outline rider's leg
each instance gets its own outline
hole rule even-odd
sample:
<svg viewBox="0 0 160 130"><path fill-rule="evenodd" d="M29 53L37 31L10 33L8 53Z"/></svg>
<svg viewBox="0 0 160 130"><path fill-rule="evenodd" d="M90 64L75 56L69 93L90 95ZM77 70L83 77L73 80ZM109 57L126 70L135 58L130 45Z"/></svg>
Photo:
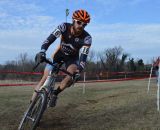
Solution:
<svg viewBox="0 0 160 130"><path fill-rule="evenodd" d="M47 77L49 74L49 73L53 68L51 65L47 64L44 71L43 75L41 79L35 88L35 90L32 96L31 100L32 102L35 98L37 94L36 90L37 92L44 83L47 78Z"/></svg>
<svg viewBox="0 0 160 130"><path fill-rule="evenodd" d="M67 75L62 81L60 84L60 85L54 92L55 95L57 95L61 92L66 88L71 86L72 85L72 81L71 77ZM72 74L74 74L77 70L77 65L76 64L72 64L68 66L67 71L71 73Z"/></svg>
<svg viewBox="0 0 160 130"><path fill-rule="evenodd" d="M72 80L70 76L66 76L62 81L60 85L61 86L57 86L59 87L55 90L54 91L50 101L49 106L52 107L56 106L57 99L57 95L61 92L66 88L70 86L71 86L72 82ZM71 73L72 74L74 74L77 70L77 65L76 64L72 64L68 66L67 71Z"/></svg>

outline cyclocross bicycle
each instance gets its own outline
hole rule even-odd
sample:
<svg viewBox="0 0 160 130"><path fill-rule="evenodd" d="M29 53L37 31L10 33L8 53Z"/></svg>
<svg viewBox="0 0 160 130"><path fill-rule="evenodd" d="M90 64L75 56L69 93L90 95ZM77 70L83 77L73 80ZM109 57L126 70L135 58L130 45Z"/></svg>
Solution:
<svg viewBox="0 0 160 130"><path fill-rule="evenodd" d="M37 126L38 126L43 114L47 107L49 107L49 102L52 95L53 90L55 86L55 82L58 72L61 71L68 75L73 79L73 83L75 83L76 82L75 77L76 74L72 74L65 70L60 68L62 64L56 65L52 63L52 62L45 58L44 61L44 62L48 63L53 66L54 69L51 71L46 80L39 90L38 92L37 90L37 96L36 96L34 101L31 102L28 108L24 114L22 119L19 125L18 130L36 130ZM38 63L34 68L34 69L37 68L40 63Z"/></svg>

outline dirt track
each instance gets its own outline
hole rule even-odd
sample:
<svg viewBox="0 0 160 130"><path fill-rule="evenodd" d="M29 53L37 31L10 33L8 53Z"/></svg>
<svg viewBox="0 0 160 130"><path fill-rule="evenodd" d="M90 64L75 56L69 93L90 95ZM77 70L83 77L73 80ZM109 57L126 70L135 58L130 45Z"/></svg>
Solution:
<svg viewBox="0 0 160 130"><path fill-rule="evenodd" d="M146 85L147 81L143 80L139 80L135 81L131 81L110 83L87 84L86 89L86 93L82 95L82 87L77 87L68 89L63 93L59 97L57 106L53 109L54 108L49 108L45 113L43 117L39 127L37 130L141 130L158 130L160 127L160 114L156 110L156 87L153 83L149 96L146 92ZM23 113L28 103L28 100L31 94L32 90L31 88L21 88L17 89L17 88L7 89L9 88L0 88L1 100L1 113L0 118L1 122L0 124L1 130L16 130L20 119L20 117ZM10 107L11 108L7 108L7 104L6 102L7 100ZM10 91L12 92L10 95ZM22 99L19 97L23 97Z"/></svg>

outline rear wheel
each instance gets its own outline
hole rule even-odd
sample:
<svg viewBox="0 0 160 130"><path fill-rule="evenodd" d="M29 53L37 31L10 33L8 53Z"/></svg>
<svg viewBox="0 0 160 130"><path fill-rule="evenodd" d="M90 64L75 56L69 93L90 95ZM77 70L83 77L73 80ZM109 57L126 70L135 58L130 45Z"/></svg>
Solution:
<svg viewBox="0 0 160 130"><path fill-rule="evenodd" d="M47 94L45 90L43 90L39 92L38 93L35 99L30 105L24 115L20 123L18 130L35 130L37 128L37 124L38 125L44 111L46 107L47 103Z"/></svg>

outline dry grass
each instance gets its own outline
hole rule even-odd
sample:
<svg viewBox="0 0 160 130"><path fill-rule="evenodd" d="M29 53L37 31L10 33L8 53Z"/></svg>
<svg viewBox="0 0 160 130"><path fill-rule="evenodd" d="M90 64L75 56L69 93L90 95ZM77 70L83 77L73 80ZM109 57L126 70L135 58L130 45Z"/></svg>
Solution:
<svg viewBox="0 0 160 130"><path fill-rule="evenodd" d="M58 104L54 109L50 108L46 111L40 124L40 127L36 130L156 130L160 129L160 115L157 111L156 104L156 89L157 89L155 81L152 81L151 85L151 89L149 94L147 94L147 80L137 80L133 81L129 81L106 83L94 83L86 84L86 93L82 95L82 84L76 84L80 87L73 87L69 89L66 89L63 93L59 95ZM32 87L8 87L4 88L0 88L0 126L1 130L17 130L18 124L20 120L23 113L27 107L30 98L33 90Z"/></svg>

